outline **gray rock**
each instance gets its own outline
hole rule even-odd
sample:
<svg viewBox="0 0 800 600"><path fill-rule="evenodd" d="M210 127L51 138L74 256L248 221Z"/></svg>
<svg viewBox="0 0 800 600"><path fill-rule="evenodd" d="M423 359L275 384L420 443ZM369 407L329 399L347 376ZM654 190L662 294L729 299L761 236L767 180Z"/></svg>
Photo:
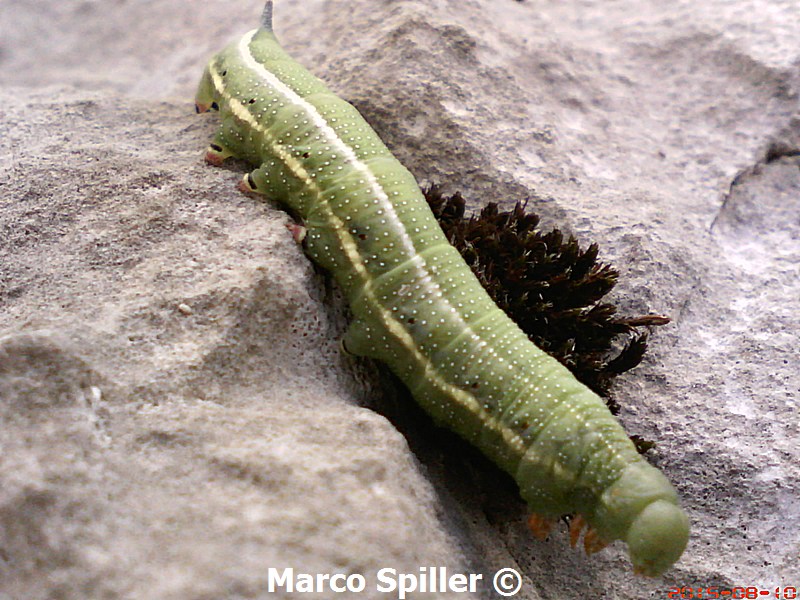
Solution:
<svg viewBox="0 0 800 600"><path fill-rule="evenodd" d="M427 565L483 574L485 584L472 597L493 597L489 583L495 570L513 566L523 574L523 598L666 598L674 587L800 586L800 457L798 453L798 334L800 330L800 48L800 6L793 2L519 2L505 0L386 2L278 1L275 27L286 48L358 108L420 182L439 182L481 204L526 199L546 222L601 245L602 257L623 271L615 298L625 312L669 314L674 323L655 332L645 364L620 379L615 390L627 430L658 442L653 458L677 486L692 520L693 536L682 560L661 579L634 578L620 544L589 558L569 548L564 530L539 543L526 531L524 507L507 481L461 443L433 429L373 365L343 357L337 343L346 321L335 288L310 265L285 228L290 219L277 207L244 197L234 189L243 167L207 168L200 158L214 127L213 117L192 115L191 95L205 59L230 38L256 25L260 6L243 0L189 7L187 3L11 2L0 3L0 420L0 598L268 598L268 567L291 567L306 573L364 573L371 584L359 597L392 597L374 591L374 573L383 566L414 574Z"/></svg>

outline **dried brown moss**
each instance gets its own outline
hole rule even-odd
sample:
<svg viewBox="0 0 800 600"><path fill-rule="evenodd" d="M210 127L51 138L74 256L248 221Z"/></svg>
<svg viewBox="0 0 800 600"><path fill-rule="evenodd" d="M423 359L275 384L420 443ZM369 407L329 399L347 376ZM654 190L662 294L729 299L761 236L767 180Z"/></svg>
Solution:
<svg viewBox="0 0 800 600"><path fill-rule="evenodd" d="M538 231L539 217L518 203L512 211L500 211L495 203L489 204L478 214L465 219L465 201L459 193L445 197L436 185L423 190L428 203L449 240L459 251L495 302L513 319L535 344L569 368L578 379L604 398L614 415L620 407L608 394L614 377L638 365L647 347L647 333L638 331L642 327L662 325L670 321L667 317L654 315L619 317L615 306L600 300L617 284L618 272L609 265L598 262L598 247L595 243L582 250L574 237L566 237L557 229L547 232ZM633 440L642 453L653 445L634 436Z"/></svg>

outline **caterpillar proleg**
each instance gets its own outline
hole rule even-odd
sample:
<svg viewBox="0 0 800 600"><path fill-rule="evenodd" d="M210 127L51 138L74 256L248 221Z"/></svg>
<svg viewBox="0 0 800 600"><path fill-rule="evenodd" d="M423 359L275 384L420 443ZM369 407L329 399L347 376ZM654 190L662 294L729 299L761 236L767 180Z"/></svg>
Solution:
<svg viewBox="0 0 800 600"><path fill-rule="evenodd" d="M256 166L242 181L243 188L281 202L305 223L305 249L311 259L335 275L355 315L343 342L349 352L383 361L404 381L419 404L439 423L463 436L514 477L533 514L532 528L542 533L549 521L569 512L579 515L592 529L585 539L587 551L619 539L626 543L635 571L652 576L664 572L680 557L688 541L689 526L674 489L662 473L644 460L600 398L574 378L566 368L535 346L489 297L457 251L447 242L411 173L396 160L358 112L284 52L271 29L272 3L267 1L260 28L247 33L214 56L205 68L196 97L197 112L218 108L222 123L205 156L216 165L232 155Z"/></svg>

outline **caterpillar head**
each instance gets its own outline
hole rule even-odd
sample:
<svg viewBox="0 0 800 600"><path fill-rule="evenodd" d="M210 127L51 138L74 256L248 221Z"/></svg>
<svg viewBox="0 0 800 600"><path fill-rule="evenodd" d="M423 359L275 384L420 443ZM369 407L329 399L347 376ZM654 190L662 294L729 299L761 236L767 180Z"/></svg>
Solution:
<svg viewBox="0 0 800 600"><path fill-rule="evenodd" d="M655 576L664 572L678 560L687 545L689 532L688 519L685 514L677 505L664 500L657 500L648 505L633 521L625 539L628 545L630 557L636 573L648 576Z"/></svg>
<svg viewBox="0 0 800 600"><path fill-rule="evenodd" d="M689 533L688 518L678 504L676 492L663 474L645 462L641 461L629 465L618 480L604 492L600 499L593 524L605 539L621 539L627 543L630 558L636 573L648 576L655 576L664 572L678 560L687 545Z"/></svg>

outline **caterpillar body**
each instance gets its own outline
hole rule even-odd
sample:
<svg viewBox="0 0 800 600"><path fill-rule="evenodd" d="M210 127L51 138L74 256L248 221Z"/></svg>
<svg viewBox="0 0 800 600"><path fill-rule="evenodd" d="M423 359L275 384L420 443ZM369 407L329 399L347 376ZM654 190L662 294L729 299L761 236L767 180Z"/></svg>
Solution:
<svg viewBox="0 0 800 600"><path fill-rule="evenodd" d="M490 298L457 251L448 242L427 205L412 174L397 161L353 106L337 97L281 49L271 28L272 2L266 2L261 27L246 34L215 55L205 68L196 97L197 110L219 109L222 123L205 156L216 165L232 155L258 166L243 178L242 188L278 200L304 221L306 254L336 277L355 315L342 343L349 352L383 361L403 380L422 407L439 423L463 436L514 477L534 516L531 527L542 535L548 523L564 514L576 514L591 527L583 542L589 551L618 539L626 542L635 571L652 576L664 572L681 556L688 539L688 519L680 507L676 492L663 474L644 460L600 398L576 380L566 368L535 346Z"/></svg>

